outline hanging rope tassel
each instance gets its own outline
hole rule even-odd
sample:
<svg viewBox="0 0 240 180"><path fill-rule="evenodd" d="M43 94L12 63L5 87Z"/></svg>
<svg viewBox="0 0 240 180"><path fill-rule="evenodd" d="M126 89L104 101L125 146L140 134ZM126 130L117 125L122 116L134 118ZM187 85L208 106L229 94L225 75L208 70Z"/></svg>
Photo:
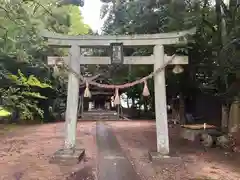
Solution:
<svg viewBox="0 0 240 180"><path fill-rule="evenodd" d="M86 97L90 98L91 97L91 93L89 89L89 84L86 80L86 87L84 93L84 97Z"/></svg>
<svg viewBox="0 0 240 180"><path fill-rule="evenodd" d="M114 103L115 105L119 105L120 103L119 90L117 87L115 90L115 96Z"/></svg>
<svg viewBox="0 0 240 180"><path fill-rule="evenodd" d="M147 85L147 81L145 79L144 81L144 86L143 90L142 95L146 97L150 95L150 93Z"/></svg>

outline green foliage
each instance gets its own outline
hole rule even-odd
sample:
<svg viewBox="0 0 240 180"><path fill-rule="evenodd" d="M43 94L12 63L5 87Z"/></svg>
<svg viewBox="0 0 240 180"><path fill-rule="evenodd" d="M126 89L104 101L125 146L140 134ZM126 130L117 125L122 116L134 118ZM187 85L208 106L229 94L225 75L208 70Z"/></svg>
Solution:
<svg viewBox="0 0 240 180"><path fill-rule="evenodd" d="M230 2L231 6L229 8L220 0L216 0L216 5L215 11L210 7L205 4L201 14L201 20L198 26L198 31L194 38L196 44L192 44L192 55L191 55L194 59L193 65L194 69L193 70L195 74L195 79L197 83L201 90L205 92L210 93L221 98L225 102L231 100L238 94L230 93L233 88L237 90L236 82L238 85L238 75L240 71L239 60L239 41L237 41L240 35L238 30L240 27L240 22L239 20L240 14L237 10L238 7L236 3ZM218 11L222 8L224 12Z"/></svg>
<svg viewBox="0 0 240 180"><path fill-rule="evenodd" d="M83 21L83 20L79 11L79 7L75 6L70 6L68 7L68 11L70 14L70 29L68 34L71 35L79 35L86 34L88 33L90 28L89 27L89 26L84 24Z"/></svg>
<svg viewBox="0 0 240 180"><path fill-rule="evenodd" d="M55 98L61 98L66 100L65 81L59 77L54 77L51 70L46 64L47 55L59 55L63 54L63 50L57 50L47 46L39 34L42 30L47 29L55 32L67 34L85 34L89 31L89 27L84 24L79 10L77 7L71 6L66 6L58 7L55 0L17 0L2 1L0 8L0 72L0 105L10 112L13 112L13 119L26 120L32 120L36 118L48 121L52 118L49 109Z"/></svg>
<svg viewBox="0 0 240 180"><path fill-rule="evenodd" d="M43 96L38 92L34 92L35 87L42 88L51 88L51 85L44 83L40 82L34 75L27 77L19 70L18 71L18 75L8 74L7 77L11 82L11 86L7 88L0 88L2 105L4 108L8 109L12 112L14 112L15 111L19 113L19 118L22 120L33 120L34 117L38 116L42 118L43 118L43 111L42 109L38 107L38 99L47 99L47 97Z"/></svg>
<svg viewBox="0 0 240 180"><path fill-rule="evenodd" d="M19 69L18 72L18 77L17 75L9 74L7 76L8 80L9 79L15 83L15 84L27 87L31 87L48 88L52 88L52 86L48 84L44 83L42 83L33 75L31 75L27 78Z"/></svg>
<svg viewBox="0 0 240 180"><path fill-rule="evenodd" d="M170 46L166 46L165 51L170 54L175 53L188 55L190 59L190 65L185 68L185 72L181 75L173 75L171 69L167 69L166 73L167 79L167 88L168 96L175 96L180 93L186 96L191 96L196 90L200 90L205 93L209 93L224 100L233 98L237 93L232 92L239 92L236 79L236 75L240 73L239 58L239 40L237 44L236 41L240 36L239 32L240 26L240 14L239 7L235 0L230 0L230 7L227 7L222 0L216 0L215 7L209 0L199 1L191 1L187 0L181 1L176 1L139 0L135 1L124 1L116 8L110 4L104 4L101 11L102 18L106 18L103 29L104 34L146 34L167 32L184 30L193 27L197 27L197 31L195 35L189 39L189 43L186 47ZM128 72L127 68L116 75L127 77L127 71L130 75L126 81L132 81L140 77L147 75L152 69L145 66L139 66L133 67ZM141 86L137 86L126 91L129 97L137 99L141 93ZM133 50L125 53L128 55L148 55L152 53L148 48L139 48L133 54ZM150 92L154 91L152 82L149 82ZM154 106L153 99L148 103ZM225 11L221 14L221 8ZM227 24L224 27L223 21Z"/></svg>
<svg viewBox="0 0 240 180"><path fill-rule="evenodd" d="M140 0L136 1L124 1L119 7L115 9L111 4L103 5L101 15L103 17L109 14L103 28L104 34L148 34L168 32L185 30L191 28L195 26L199 20L200 8L201 4L197 2L195 3L189 3L183 1L183 3L171 2L167 1L147 0L143 1ZM153 66L139 65L137 66L132 66L129 69L125 67L118 73L114 72L114 76L116 75L124 77L121 82L130 82L145 76L153 71ZM141 56L147 56L152 55L153 51L152 47L142 47L144 48L127 49L124 51L128 57L130 55L134 56L138 55ZM140 105L145 103L145 101L142 97L142 91L143 87L142 85L138 85L127 90L127 94L129 98L135 99L139 99ZM178 47L173 46L165 48L166 52L170 54L177 52L179 54L184 54L184 55L188 53L188 47ZM154 110L154 89L153 80L149 80L148 84L151 95L149 98L148 105ZM170 83L175 80L167 74L171 73L171 71L166 71L168 79L167 80L169 85L173 85L176 87L177 83ZM168 85L168 91L170 87L176 91L171 94L176 94L177 88L173 88ZM121 78L113 78L118 80Z"/></svg>
<svg viewBox="0 0 240 180"><path fill-rule="evenodd" d="M1 107L0 108L0 117L7 117L11 115L11 113L5 109Z"/></svg>

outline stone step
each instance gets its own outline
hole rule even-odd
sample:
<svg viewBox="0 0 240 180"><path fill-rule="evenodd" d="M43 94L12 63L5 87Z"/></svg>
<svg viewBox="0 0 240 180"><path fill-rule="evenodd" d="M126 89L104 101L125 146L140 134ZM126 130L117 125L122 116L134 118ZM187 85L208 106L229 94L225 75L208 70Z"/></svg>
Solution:
<svg viewBox="0 0 240 180"><path fill-rule="evenodd" d="M98 110L100 111L95 110L90 111L84 112L84 114L116 114L116 111L104 111Z"/></svg>
<svg viewBox="0 0 240 180"><path fill-rule="evenodd" d="M86 120L117 120L118 118L117 113L113 111L100 111L94 110L96 111L92 111L84 112L81 119Z"/></svg>
<svg viewBox="0 0 240 180"><path fill-rule="evenodd" d="M113 116L108 116L102 117L104 116L97 116L99 117L95 116L82 116L82 118L80 119L87 120L102 120L100 119L109 120L114 120L118 118L119 117Z"/></svg>

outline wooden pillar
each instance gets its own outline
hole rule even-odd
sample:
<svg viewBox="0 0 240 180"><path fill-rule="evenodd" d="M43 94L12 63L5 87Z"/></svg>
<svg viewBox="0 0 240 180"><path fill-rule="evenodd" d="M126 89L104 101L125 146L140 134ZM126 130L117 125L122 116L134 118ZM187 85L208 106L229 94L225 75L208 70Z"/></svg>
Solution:
<svg viewBox="0 0 240 180"><path fill-rule="evenodd" d="M160 71L154 78L155 98L155 108L156 122L157 142L157 152L163 155L165 155L169 154L169 147L168 126L167 114L166 97L166 92L165 75L165 71ZM154 70L158 69L160 67L164 64L164 49L163 45L156 45L154 48Z"/></svg>
<svg viewBox="0 0 240 180"><path fill-rule="evenodd" d="M70 72L68 76L68 88L67 101L67 105L65 123L65 136L64 149L74 149L76 144L76 138L77 118L78 110L79 90L79 80L77 76ZM79 61L80 57L80 47L76 45L73 45L70 50L70 60L69 64L70 68L74 70L75 72L80 73L80 65Z"/></svg>

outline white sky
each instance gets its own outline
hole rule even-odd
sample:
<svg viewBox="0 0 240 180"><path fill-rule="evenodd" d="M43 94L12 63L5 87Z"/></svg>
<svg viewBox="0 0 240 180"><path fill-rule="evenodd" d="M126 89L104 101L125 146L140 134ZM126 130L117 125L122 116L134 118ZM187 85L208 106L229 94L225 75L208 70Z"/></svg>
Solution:
<svg viewBox="0 0 240 180"><path fill-rule="evenodd" d="M100 30L103 24L103 20L100 19L100 11L102 3L101 4L100 0L85 0L85 2L84 7L80 8L84 19L84 23L89 25L90 26L92 30L96 32L96 31L100 32Z"/></svg>

